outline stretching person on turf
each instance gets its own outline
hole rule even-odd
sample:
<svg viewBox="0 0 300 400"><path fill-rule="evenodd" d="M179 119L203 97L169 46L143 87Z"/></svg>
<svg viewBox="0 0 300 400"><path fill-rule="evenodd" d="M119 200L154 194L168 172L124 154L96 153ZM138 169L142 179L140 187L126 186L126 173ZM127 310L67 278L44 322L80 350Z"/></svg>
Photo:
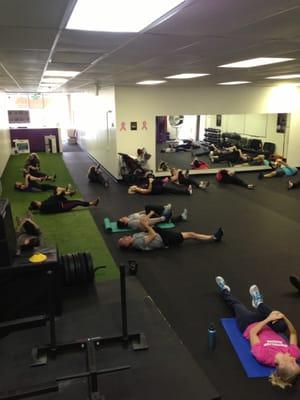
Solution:
<svg viewBox="0 0 300 400"><path fill-rule="evenodd" d="M187 209L183 210L182 214L176 217L172 217L172 209L171 204L165 206L155 205L146 205L144 211L137 212L120 218L118 219L117 224L118 228L122 229L123 228L130 228L133 230L144 230L140 222L142 218L146 215L149 219L149 225L152 226L159 223L167 221L174 222L178 222L187 220Z"/></svg>
<svg viewBox="0 0 300 400"><path fill-rule="evenodd" d="M57 190L55 194L43 201L33 201L30 203L29 210L34 211L39 211L40 213L47 214L59 213L71 211L73 209L80 206L83 207L97 206L100 200L98 197L96 200L89 202L81 200L70 200L65 197L67 195L66 191L62 190Z"/></svg>
<svg viewBox="0 0 300 400"><path fill-rule="evenodd" d="M209 181L205 181L201 180L199 183L193 179L189 177L188 169L184 174L182 170L180 169L175 168L171 168L170 171L171 174L170 181L174 183L183 185L189 187L187 186L191 185L196 188L205 189L209 186Z"/></svg>
<svg viewBox="0 0 300 400"><path fill-rule="evenodd" d="M244 187L248 189L254 189L254 185L253 184L249 184L243 181L243 180L236 176L235 171L230 171L226 169L223 169L218 171L216 175L216 179L219 183L224 184L231 184L240 186Z"/></svg>
<svg viewBox="0 0 300 400"><path fill-rule="evenodd" d="M37 154L36 153L32 153L27 157L23 170L24 177L28 174L34 177L44 178L44 180L46 180L55 181L56 175L50 175L41 171L40 168L40 160Z"/></svg>
<svg viewBox="0 0 300 400"><path fill-rule="evenodd" d="M39 226L33 221L33 217L31 212L27 212L26 216L22 218L16 218L17 225L16 230L16 235L18 251L27 250L40 245L41 232Z"/></svg>
<svg viewBox="0 0 300 400"><path fill-rule="evenodd" d="M139 221L145 232L142 232L131 235L126 235L120 238L118 242L120 247L126 249L131 248L137 250L147 251L174 246L178 246L186 240L191 239L204 242L217 242L221 241L223 234L222 228L218 229L215 234L210 235L206 234L191 232L179 232L164 230L158 228L154 228L149 225L149 219L145 216Z"/></svg>
<svg viewBox="0 0 300 400"><path fill-rule="evenodd" d="M51 191L55 191L56 189L60 189L68 191L69 189L63 187L59 187L55 185L46 183L44 183L45 179L40 177L35 177L29 174L25 174L24 182L15 182L14 188L19 191L26 192L32 192ZM70 188L70 185L67 186Z"/></svg>
<svg viewBox="0 0 300 400"><path fill-rule="evenodd" d="M154 194L161 194L165 193L178 194L192 195L192 186L190 185L187 187L183 185L179 185L172 182L165 182L164 180L157 178L149 178L148 183L145 187L134 185L129 187L128 192L130 194L138 193L143 195Z"/></svg>
<svg viewBox="0 0 300 400"><path fill-rule="evenodd" d="M269 378L272 384L284 388L291 385L300 374L300 366L296 363L300 356L300 350L298 346L297 333L295 328L286 316L279 311L273 311L263 302L263 298L257 286L253 284L249 290L252 300L252 305L256 311L250 311L237 299L233 297L229 287L221 276L217 276L216 282L220 290L222 298L230 308L234 311L238 326L244 337L250 341L251 349L251 353L259 363L277 368ZM284 338L278 333L288 332L288 340Z"/></svg>
<svg viewBox="0 0 300 400"><path fill-rule="evenodd" d="M283 159L276 159L276 160L272 165L274 169L273 171L264 173L265 172L261 172L258 176L259 179L268 178L278 177L289 176L287 177L293 176L297 174L298 170L296 167L292 167L287 164Z"/></svg>

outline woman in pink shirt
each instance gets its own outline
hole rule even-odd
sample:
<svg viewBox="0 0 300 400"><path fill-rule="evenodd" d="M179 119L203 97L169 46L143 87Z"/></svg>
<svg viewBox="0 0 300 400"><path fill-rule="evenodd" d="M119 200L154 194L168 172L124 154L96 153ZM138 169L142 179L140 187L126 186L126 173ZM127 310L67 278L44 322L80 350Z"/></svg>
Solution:
<svg viewBox="0 0 300 400"><path fill-rule="evenodd" d="M225 280L220 276L216 276L216 282L221 291L221 296L229 307L234 311L237 321L238 326L244 337L250 341L251 347L251 352L258 362L276 368L269 378L272 384L284 388L291 385L300 374L300 367L297 363L297 359L300 359L300 350L298 346L297 335L296 329L286 316L278 311L273 311L263 302L263 298L257 286L253 284L249 290L252 300L252 305L256 311L250 311L237 299L233 297L230 291L230 287L226 285ZM288 331L289 337L288 340L280 334Z"/></svg>

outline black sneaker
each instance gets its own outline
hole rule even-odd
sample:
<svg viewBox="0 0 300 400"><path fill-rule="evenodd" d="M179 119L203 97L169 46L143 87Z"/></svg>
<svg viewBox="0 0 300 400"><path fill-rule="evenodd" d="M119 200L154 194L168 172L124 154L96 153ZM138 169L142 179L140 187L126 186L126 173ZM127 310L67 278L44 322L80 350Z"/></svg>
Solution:
<svg viewBox="0 0 300 400"><path fill-rule="evenodd" d="M258 179L260 179L260 180L264 178L264 174L265 173L261 172L258 174Z"/></svg>
<svg viewBox="0 0 300 400"><path fill-rule="evenodd" d="M221 241L224 234L224 233L221 227L214 233L213 237L214 235L214 241L218 242Z"/></svg>
<svg viewBox="0 0 300 400"><path fill-rule="evenodd" d="M289 277L290 283L297 289L298 289L299 292L300 290L300 278L296 276L293 275Z"/></svg>

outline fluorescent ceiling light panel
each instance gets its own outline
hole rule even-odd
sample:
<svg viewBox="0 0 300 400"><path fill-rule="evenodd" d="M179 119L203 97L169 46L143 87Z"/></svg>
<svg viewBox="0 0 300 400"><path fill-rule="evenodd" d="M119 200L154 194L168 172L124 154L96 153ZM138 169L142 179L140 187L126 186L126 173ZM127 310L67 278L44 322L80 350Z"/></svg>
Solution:
<svg viewBox="0 0 300 400"><path fill-rule="evenodd" d="M211 74L203 73L182 73L177 75L167 76L166 79L190 79L209 75Z"/></svg>
<svg viewBox="0 0 300 400"><path fill-rule="evenodd" d="M49 70L44 73L44 77L67 77L71 78L76 76L81 72L77 71L59 71Z"/></svg>
<svg viewBox="0 0 300 400"><path fill-rule="evenodd" d="M185 1L183 0L97 0L78 0L65 29L71 29L92 31L121 32L138 32Z"/></svg>
<svg viewBox="0 0 300 400"><path fill-rule="evenodd" d="M147 80L145 81L141 81L136 83L136 84L141 85L155 85L164 83L167 81L161 80Z"/></svg>
<svg viewBox="0 0 300 400"><path fill-rule="evenodd" d="M287 75L283 75L275 76L268 77L265 79L291 79L300 78L300 74L291 74Z"/></svg>
<svg viewBox="0 0 300 400"><path fill-rule="evenodd" d="M283 62L293 60L296 58L279 58L265 57L261 57L259 58L250 59L233 63L221 65L218 67L227 68L250 68L265 65Z"/></svg>
<svg viewBox="0 0 300 400"><path fill-rule="evenodd" d="M42 78L41 84L42 83L52 83L57 84L61 83L60 84L64 83L68 81L68 79L64 78L60 78L50 77L48 78Z"/></svg>
<svg viewBox="0 0 300 400"><path fill-rule="evenodd" d="M249 81L232 81L228 82L218 83L218 85L238 85L252 83Z"/></svg>

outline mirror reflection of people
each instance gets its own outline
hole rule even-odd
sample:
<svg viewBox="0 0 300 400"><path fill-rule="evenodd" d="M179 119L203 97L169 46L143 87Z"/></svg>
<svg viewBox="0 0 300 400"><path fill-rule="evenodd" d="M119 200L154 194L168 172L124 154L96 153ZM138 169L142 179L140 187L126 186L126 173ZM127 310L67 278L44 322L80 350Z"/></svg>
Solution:
<svg viewBox="0 0 300 400"><path fill-rule="evenodd" d="M178 232L171 230L165 230L150 226L148 217L144 216L140 221L140 223L143 228L144 232L137 233L132 235L126 235L120 238L118 241L119 246L124 249L132 249L144 251L149 251L151 250L172 247L181 245L185 241L190 239L202 242L218 242L222 240L223 235L223 231L220 227L214 234L207 234L192 232Z"/></svg>
<svg viewBox="0 0 300 400"><path fill-rule="evenodd" d="M259 173L258 177L259 179L268 178L278 177L289 176L293 176L297 174L298 170L296 167L292 167L287 164L287 162L280 158L281 159L276 159L272 166L273 166L274 170L270 172L263 172Z"/></svg>
<svg viewBox="0 0 300 400"><path fill-rule="evenodd" d="M118 219L117 224L118 228L129 228L133 230L142 230L143 228L140 222L145 215L148 219L149 225L152 226L164 222L172 222L174 223L187 220L187 209L184 209L180 215L176 216L172 216L172 204L168 204L164 206L160 205L146 205L144 210L124 216Z"/></svg>
<svg viewBox="0 0 300 400"><path fill-rule="evenodd" d="M234 312L237 322L238 327L245 338L249 340L251 347L251 352L255 359L262 364L275 367L275 371L269 378L270 382L274 385L284 388L291 386L300 374L300 367L297 363L297 359L300 359L300 350L298 346L298 341L296 329L290 320L281 311L274 311L264 303L262 295L256 285L252 285L249 290L254 311L248 310L245 305L231 294L230 288L226 283L223 277L217 275L216 280L222 298L225 302ZM288 339L285 339L280 333L288 332Z"/></svg>
<svg viewBox="0 0 300 400"><path fill-rule="evenodd" d="M253 184L249 184L244 181L235 174L235 171L231 171L226 169L222 169L217 172L216 176L216 180L221 184L231 184L247 188L248 189L254 189L254 185Z"/></svg>

